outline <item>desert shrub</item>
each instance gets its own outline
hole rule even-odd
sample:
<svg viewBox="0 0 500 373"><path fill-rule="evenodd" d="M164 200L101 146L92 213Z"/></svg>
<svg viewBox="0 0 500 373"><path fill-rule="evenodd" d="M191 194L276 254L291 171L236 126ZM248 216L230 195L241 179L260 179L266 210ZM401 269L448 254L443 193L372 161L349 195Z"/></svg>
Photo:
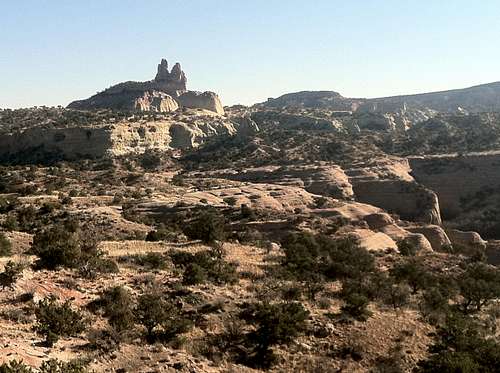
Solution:
<svg viewBox="0 0 500 373"><path fill-rule="evenodd" d="M240 210L241 218L250 220L254 220L256 218L256 214L254 210L246 204L242 204L240 207Z"/></svg>
<svg viewBox="0 0 500 373"><path fill-rule="evenodd" d="M395 309L400 308L407 304L409 301L411 291L407 284L389 284L385 289L385 295L383 300L387 304L391 306Z"/></svg>
<svg viewBox="0 0 500 373"><path fill-rule="evenodd" d="M238 277L235 264L226 262L223 257L223 253L218 248L211 248L213 249L198 252L194 254L183 252L174 252L170 254L173 262L176 266L180 266L184 268L183 280L185 284L194 285L206 280L216 284L237 283Z"/></svg>
<svg viewBox="0 0 500 373"><path fill-rule="evenodd" d="M465 269L464 273L457 277L457 281L459 292L462 298L460 306L463 312L479 311L491 301L496 298L500 298L500 270L484 263L479 262L470 264Z"/></svg>
<svg viewBox="0 0 500 373"><path fill-rule="evenodd" d="M19 224L16 216L12 214L8 214L3 223L3 227L8 231L15 231L19 229Z"/></svg>
<svg viewBox="0 0 500 373"><path fill-rule="evenodd" d="M60 336L73 336L84 331L85 327L85 322L82 314L78 311L73 310L69 300L61 304L57 303L57 298L53 296L49 296L38 303L35 309L36 323L35 329L38 334L44 336L46 345L50 347L55 343L56 343Z"/></svg>
<svg viewBox="0 0 500 373"><path fill-rule="evenodd" d="M0 273L0 285L3 289L6 287L11 287L17 280L20 276L23 270L23 266L21 264L9 261L5 264L4 271Z"/></svg>
<svg viewBox="0 0 500 373"><path fill-rule="evenodd" d="M140 163L142 167L146 170L154 170L158 168L162 163L162 159L161 155L153 151L146 151L146 152L142 154L139 158Z"/></svg>
<svg viewBox="0 0 500 373"><path fill-rule="evenodd" d="M0 373L34 373L33 369L30 367L26 365L21 361L13 360L12 360L7 363L4 363L0 365Z"/></svg>
<svg viewBox="0 0 500 373"><path fill-rule="evenodd" d="M83 373L87 372L86 365L80 362L76 361L65 362L55 359L51 359L43 362L42 363L38 371L40 373Z"/></svg>
<svg viewBox="0 0 500 373"><path fill-rule="evenodd" d="M195 263L190 263L186 268L183 274L183 284L188 285L195 285L203 283L207 280L207 276L204 269L199 265Z"/></svg>
<svg viewBox="0 0 500 373"><path fill-rule="evenodd" d="M146 340L151 343L159 338L164 339L170 339L178 334L186 332L191 328L192 324L190 320L183 316L181 310L175 305L171 301L167 301L162 295L156 292L150 292L142 295L138 298L137 305L134 312L135 316L137 322L146 328Z"/></svg>
<svg viewBox="0 0 500 373"><path fill-rule="evenodd" d="M237 198L236 198L232 196L228 197L227 197L223 199L224 202L230 206L235 206L237 201Z"/></svg>
<svg viewBox="0 0 500 373"><path fill-rule="evenodd" d="M58 225L57 225L34 234L33 241L30 252L39 258L36 264L37 268L55 269L60 266L69 267L76 267L81 253L80 245L75 234Z"/></svg>
<svg viewBox="0 0 500 373"><path fill-rule="evenodd" d="M430 349L431 355L427 360L419 362L418 372L424 373L431 372L496 372L500 364L500 345L496 339L487 335L481 325L476 321L468 317L456 313L448 315L444 324L437 329L437 339Z"/></svg>
<svg viewBox="0 0 500 373"><path fill-rule="evenodd" d="M349 293L343 298L345 303L341 308L341 313L348 316L360 321L366 321L369 316L371 316L371 312L367 308L369 304L369 299L365 295L357 293Z"/></svg>
<svg viewBox="0 0 500 373"><path fill-rule="evenodd" d="M276 344L288 343L306 330L306 321L309 316L309 313L300 303L294 302L291 303L280 303L276 304L264 303L249 304L245 310L240 314L240 317L250 323L256 325L256 330L248 335L249 339L253 344L254 348L253 353L246 357L247 363L253 366L263 368L268 368L273 364L276 359L270 347Z"/></svg>
<svg viewBox="0 0 500 373"><path fill-rule="evenodd" d="M413 244L412 243L405 240L401 240L397 242L397 246L400 253L404 256L415 256L417 252L417 247Z"/></svg>
<svg viewBox="0 0 500 373"><path fill-rule="evenodd" d="M10 256L12 252L12 246L10 241L3 232L0 232L0 257L5 256Z"/></svg>
<svg viewBox="0 0 500 373"><path fill-rule="evenodd" d="M192 223L186 226L184 232L186 236L192 239L197 239L207 244L213 244L218 241L223 241L225 238L225 224L224 217L212 211L205 211L192 221Z"/></svg>
<svg viewBox="0 0 500 373"><path fill-rule="evenodd" d="M421 263L420 261L414 260L409 260L404 262L397 264L390 269L390 275L395 281L399 283L404 282L408 284L412 289L413 294L417 293L417 291L426 287L432 280L432 279L428 271Z"/></svg>
<svg viewBox="0 0 500 373"><path fill-rule="evenodd" d="M103 316L107 318L110 324L116 331L121 332L132 328L134 324L133 301L130 292L121 286L115 286L104 291L97 300L91 303L89 307L93 310L101 309L103 312Z"/></svg>
<svg viewBox="0 0 500 373"><path fill-rule="evenodd" d="M78 267L78 271L81 276L87 278L95 278L98 273L114 273L118 272L118 265L113 261L104 257L104 253L98 248L97 238L93 232L79 232L77 227L72 227L66 224L62 225L56 225L36 233L34 237L30 252L39 257L35 264L35 268L39 269L43 268L53 270L59 267L75 268Z"/></svg>
<svg viewBox="0 0 500 373"><path fill-rule="evenodd" d="M165 256L160 253L153 252L149 252L145 254L139 254L131 256L130 258L133 263L153 270L164 269L168 267L168 264Z"/></svg>
<svg viewBox="0 0 500 373"><path fill-rule="evenodd" d="M320 273L328 279L332 280L346 278L355 278L367 273L373 272L375 269L373 256L366 250L360 247L352 239L344 239L336 240L326 236L320 235L314 235L307 233L295 233L288 236L283 240L282 245L285 251L285 256L283 264L290 273L299 278L307 280L311 275Z"/></svg>
<svg viewBox="0 0 500 373"><path fill-rule="evenodd" d="M157 229L152 231L148 232L145 239L147 241L153 242L160 241L175 241L177 238L178 234L179 233L174 230L169 228L162 224L160 225L159 225Z"/></svg>

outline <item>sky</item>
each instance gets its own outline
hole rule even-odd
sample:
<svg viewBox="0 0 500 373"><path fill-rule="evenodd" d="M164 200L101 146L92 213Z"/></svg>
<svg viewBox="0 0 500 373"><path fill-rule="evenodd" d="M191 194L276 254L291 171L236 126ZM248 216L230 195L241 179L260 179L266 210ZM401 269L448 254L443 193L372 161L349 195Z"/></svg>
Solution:
<svg viewBox="0 0 500 373"><path fill-rule="evenodd" d="M88 0L84 1L58 0L0 0L0 108L66 105L73 100L86 98L118 82L130 80L142 81L154 78L160 58L166 58L171 65L180 62L188 78L188 89L217 91L225 105L257 103L285 93L306 90L334 90L347 97L377 97L466 87L500 80L500 0L341 0Z"/></svg>

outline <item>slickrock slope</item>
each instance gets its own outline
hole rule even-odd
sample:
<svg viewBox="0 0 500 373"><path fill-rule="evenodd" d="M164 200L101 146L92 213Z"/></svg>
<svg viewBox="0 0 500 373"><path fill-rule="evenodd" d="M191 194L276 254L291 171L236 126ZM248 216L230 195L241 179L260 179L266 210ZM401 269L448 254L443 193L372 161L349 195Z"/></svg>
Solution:
<svg viewBox="0 0 500 373"><path fill-rule="evenodd" d="M241 171L235 170L222 170L209 173L218 177L234 180L256 183L270 183L282 185L295 186L303 188L310 193L342 199L353 198L353 193L352 188L347 177L342 169L338 166L325 164L326 165L309 165L287 166L269 166L257 168L249 168Z"/></svg>
<svg viewBox="0 0 500 373"><path fill-rule="evenodd" d="M218 95L212 92L199 92L186 90L187 79L179 63L176 63L170 72L167 60L163 59L158 66L158 70L156 76L153 80L144 82L137 82L129 81L115 85L87 99L83 100L75 101L69 104L67 108L84 110L109 108L111 109L164 112L176 111L180 107L206 109L222 115L224 114L224 110Z"/></svg>

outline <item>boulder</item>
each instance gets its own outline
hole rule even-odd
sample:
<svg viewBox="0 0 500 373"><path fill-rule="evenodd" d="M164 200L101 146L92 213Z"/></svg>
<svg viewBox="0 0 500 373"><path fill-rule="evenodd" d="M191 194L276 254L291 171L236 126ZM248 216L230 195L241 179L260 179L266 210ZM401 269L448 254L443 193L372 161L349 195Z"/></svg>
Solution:
<svg viewBox="0 0 500 373"><path fill-rule="evenodd" d="M485 249L488 241L483 240L480 235L476 232L466 232L455 229L447 229L446 232L452 244L455 245L464 247L469 248L476 248Z"/></svg>
<svg viewBox="0 0 500 373"><path fill-rule="evenodd" d="M415 233L419 233L425 236L430 243L433 250L437 251L441 251L445 247L451 245L451 241L445 232L444 229L439 226L435 225L429 225L425 226L419 226L406 228L407 231Z"/></svg>
<svg viewBox="0 0 500 373"><path fill-rule="evenodd" d="M194 108L200 108L212 111L221 115L224 115L224 109L220 100L217 94L213 92L204 92L188 91L178 96L177 100L183 107Z"/></svg>
<svg viewBox="0 0 500 373"><path fill-rule="evenodd" d="M417 253L418 252L429 252L433 251L432 245L431 244L427 238L422 234L418 233L409 233L402 241L411 245L416 248Z"/></svg>
<svg viewBox="0 0 500 373"><path fill-rule="evenodd" d="M375 213L365 216L364 219L370 228L370 229L374 229L377 230L392 224L394 224L394 221L390 215L386 213Z"/></svg>

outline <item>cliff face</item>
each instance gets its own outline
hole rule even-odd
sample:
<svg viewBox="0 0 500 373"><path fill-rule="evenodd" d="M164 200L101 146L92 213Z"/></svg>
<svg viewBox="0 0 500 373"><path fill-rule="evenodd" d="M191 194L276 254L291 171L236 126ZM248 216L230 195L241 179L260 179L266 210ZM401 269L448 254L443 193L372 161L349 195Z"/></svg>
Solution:
<svg viewBox="0 0 500 373"><path fill-rule="evenodd" d="M463 210L462 206L467 203L467 199L472 198L479 193L484 192L489 188L492 192L500 187L500 153L481 153L462 156L453 156L417 157L409 159L412 170L412 174L416 180L435 191L439 198L442 211L449 216L455 216L460 214Z"/></svg>
<svg viewBox="0 0 500 373"><path fill-rule="evenodd" d="M180 116L160 121L150 121L134 122L124 121L114 124L91 127L56 128L48 129L39 127L0 136L0 160L22 160L39 159L45 157L55 157L63 159L98 158L110 155L123 155L133 153L142 153L149 149L154 149L163 151L171 149L184 149L196 147L210 137L217 136L227 136L236 134L237 129L233 123L215 115L198 115L194 114L190 116Z"/></svg>
<svg viewBox="0 0 500 373"><path fill-rule="evenodd" d="M87 99L75 101L69 104L67 108L84 110L109 108L110 109L165 112L171 112L176 110L180 107L195 108L199 108L209 110L221 115L225 113L218 95L212 92L207 92L201 93L187 90L187 78L179 63L175 64L170 72L168 68L168 62L163 58L161 62L158 66L157 73L153 80L144 82L136 82L130 81L117 84Z"/></svg>

